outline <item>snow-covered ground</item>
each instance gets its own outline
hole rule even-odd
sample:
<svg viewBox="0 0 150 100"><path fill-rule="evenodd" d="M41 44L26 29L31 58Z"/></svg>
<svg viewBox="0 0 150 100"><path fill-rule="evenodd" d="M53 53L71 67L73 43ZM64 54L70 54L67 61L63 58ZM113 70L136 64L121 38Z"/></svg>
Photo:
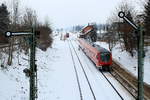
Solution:
<svg viewBox="0 0 150 100"><path fill-rule="evenodd" d="M38 68L38 100L80 100L79 92L74 70L70 52L69 49L67 41L61 41L59 36L55 37L54 42L52 48L48 48L46 52L44 52L39 49L37 49L37 56L36 56ZM12 66L8 66L8 68L6 69L0 69L0 99L3 100L29 100L29 78L25 76L24 72L23 74L23 69L28 68L29 68L29 56L25 55L23 54L25 53L21 53L20 52L19 57L17 52L15 52L14 55L13 62ZM93 88L96 95L97 100L121 100L118 96L112 89L109 85L103 78L92 64L92 62L89 66L90 62L84 54L80 51L78 51L78 52L81 58L82 56L82 61L86 67L89 78ZM88 89L84 88L85 87L87 87L83 77L82 79L82 77L79 79L83 87L82 87L83 92L84 92L83 96L84 100L91 100L91 98L88 93L89 93ZM116 84L118 89L121 91L122 95L126 97L126 100L133 100L128 93L124 91L120 85L116 82L111 79L112 82ZM3 55L3 57L6 60L7 56L8 55ZM72 41L76 40L75 39L71 37ZM18 61L18 56L19 58L19 64ZM5 63L6 66L6 61Z"/></svg>
<svg viewBox="0 0 150 100"><path fill-rule="evenodd" d="M4 63L4 65L5 67L7 66L7 68L2 68L0 68L0 99L3 100L28 100L29 96L28 97L29 91L29 78L27 78L23 72L23 69L29 67L29 64L27 60L24 59L28 59L27 55L26 57L22 52L20 56L19 54L19 58L20 60L18 64L18 54L16 51L14 54L13 62L12 66L8 66L5 64L7 64L6 60L7 62L6 58L8 58L8 56L7 55L3 55L0 63ZM4 61L5 58L5 62ZM20 64L22 65L19 65Z"/></svg>
<svg viewBox="0 0 150 100"><path fill-rule="evenodd" d="M120 44L117 44L112 50L112 55L114 60L118 62L125 68L134 75L137 76L138 71L137 62L137 56L133 57L131 57L129 53L125 51L122 51L121 48ZM144 59L144 82L148 83L150 86L150 76L149 78L150 74L150 46L146 48L146 52L145 56L146 55ZM108 44L104 42L98 42L98 44L99 44L103 47L107 49L109 49Z"/></svg>

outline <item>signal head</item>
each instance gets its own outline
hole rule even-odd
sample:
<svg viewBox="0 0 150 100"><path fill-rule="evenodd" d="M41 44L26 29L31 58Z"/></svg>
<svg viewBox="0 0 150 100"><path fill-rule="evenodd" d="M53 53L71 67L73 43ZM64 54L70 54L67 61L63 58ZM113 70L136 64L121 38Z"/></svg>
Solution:
<svg viewBox="0 0 150 100"><path fill-rule="evenodd" d="M7 37L11 37L12 33L10 31L6 31L8 32L5 32L5 36Z"/></svg>
<svg viewBox="0 0 150 100"><path fill-rule="evenodd" d="M122 11L121 10L118 14L118 15L120 18L124 18L125 17L125 13Z"/></svg>

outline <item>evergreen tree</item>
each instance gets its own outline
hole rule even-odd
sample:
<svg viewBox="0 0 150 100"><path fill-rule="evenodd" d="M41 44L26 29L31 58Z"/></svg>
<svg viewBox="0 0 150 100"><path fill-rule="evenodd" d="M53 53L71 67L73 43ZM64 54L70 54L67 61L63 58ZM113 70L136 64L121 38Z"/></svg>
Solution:
<svg viewBox="0 0 150 100"><path fill-rule="evenodd" d="M9 18L9 13L7 9L7 6L5 4L1 4L0 7L0 34L4 33L8 30L10 21Z"/></svg>
<svg viewBox="0 0 150 100"><path fill-rule="evenodd" d="M147 4L145 6L145 27L146 31L145 35L150 36L150 0L148 0Z"/></svg>
<svg viewBox="0 0 150 100"><path fill-rule="evenodd" d="M9 13L5 4L1 4L0 7L0 43L8 43L8 39L5 38L4 34L7 30L8 31L10 21L9 18Z"/></svg>

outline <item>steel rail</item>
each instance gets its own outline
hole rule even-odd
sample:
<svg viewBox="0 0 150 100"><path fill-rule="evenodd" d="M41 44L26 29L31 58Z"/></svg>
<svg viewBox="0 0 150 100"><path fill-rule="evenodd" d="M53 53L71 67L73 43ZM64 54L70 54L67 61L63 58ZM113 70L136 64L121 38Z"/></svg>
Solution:
<svg viewBox="0 0 150 100"><path fill-rule="evenodd" d="M80 97L81 99L79 100L83 100L82 92L80 83L78 74L77 69L75 63L75 61L73 57L73 53L70 46L69 41L68 43L69 47L71 56L72 58L73 65L76 77L79 91L80 95Z"/></svg>
<svg viewBox="0 0 150 100"><path fill-rule="evenodd" d="M121 95L113 85L109 80L104 74L102 71L100 71L101 73L108 82L118 95L121 99L122 100L124 100L122 96ZM81 49L84 54L85 54L90 61L92 59L89 59L89 57L84 53L82 49ZM95 64L94 66L96 67ZM93 64L94 64L94 63L93 62Z"/></svg>
<svg viewBox="0 0 150 100"><path fill-rule="evenodd" d="M70 42L72 47L76 55L81 66L82 70L83 71L88 84L92 94L94 100L96 100L96 97L93 90L87 75L87 73L86 73L84 68L78 55L72 43L71 44L71 40Z"/></svg>

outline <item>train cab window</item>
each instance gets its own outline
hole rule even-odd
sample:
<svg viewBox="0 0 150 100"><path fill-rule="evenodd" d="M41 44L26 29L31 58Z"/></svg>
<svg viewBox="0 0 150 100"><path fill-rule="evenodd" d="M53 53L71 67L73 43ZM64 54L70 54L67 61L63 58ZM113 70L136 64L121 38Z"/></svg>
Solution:
<svg viewBox="0 0 150 100"><path fill-rule="evenodd" d="M101 53L101 60L104 62L108 62L110 59L110 53L104 52L105 53Z"/></svg>

